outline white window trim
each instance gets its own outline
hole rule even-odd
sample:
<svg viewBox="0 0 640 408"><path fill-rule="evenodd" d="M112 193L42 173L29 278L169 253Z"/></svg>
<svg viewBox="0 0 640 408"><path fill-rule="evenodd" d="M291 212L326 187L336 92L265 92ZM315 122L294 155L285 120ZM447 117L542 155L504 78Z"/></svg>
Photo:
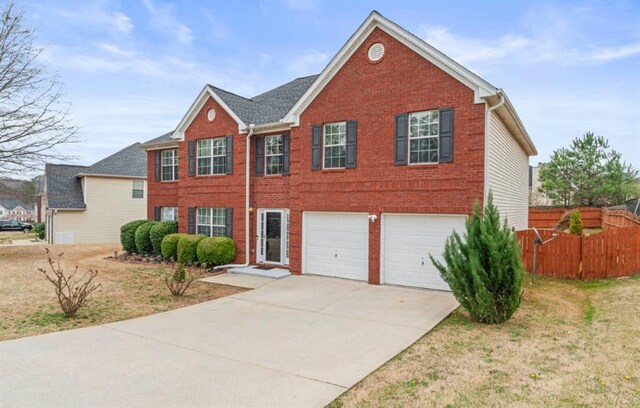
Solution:
<svg viewBox="0 0 640 408"><path fill-rule="evenodd" d="M284 158L284 138L282 134L278 135L271 135L265 136L264 143L264 150L265 148L264 157L264 174L268 176L275 175L282 175L284 172L284 159L282 164L283 166L281 173L269 173L268 170L269 169L268 164L268 157L275 157L280 156ZM273 137L280 137L282 146L282 152L278 154L268 154L267 148L268 144L267 140Z"/></svg>
<svg viewBox="0 0 640 408"><path fill-rule="evenodd" d="M439 140L440 136L440 113L438 109L431 109L429 110L412 112L408 114L407 121L407 161L408 165L412 166L429 165L434 165L439 164L440 156L440 144ZM422 136L411 138L411 115L434 111L438 113L438 134L434 136L430 135L426 136ZM427 139L430 138L434 138L438 140L438 160L434 162L419 162L411 163L411 140L416 140Z"/></svg>
<svg viewBox="0 0 640 408"><path fill-rule="evenodd" d="M133 180L132 181L132 199L144 199L145 197L144 191L145 189L144 180L139 180L135 179ZM142 197L135 197L133 196L135 191L142 191ZM141 184L141 188L136 188L136 182L142 183Z"/></svg>
<svg viewBox="0 0 640 408"><path fill-rule="evenodd" d="M200 139L196 142L196 175L205 175L203 176L212 175L222 175L226 174L224 170L220 173L214 173L213 170L214 169L213 160L214 158L223 157L225 158L225 168L226 166L226 153L227 147L226 136L216 137L212 138ZM198 164L200 158L211 158L211 163L210 167L212 172L205 174L201 173ZM206 140L211 141L210 154L207 156L200 156L200 142ZM213 141L219 139L224 140L224 150L222 154L214 154L214 150Z"/></svg>
<svg viewBox="0 0 640 408"><path fill-rule="evenodd" d="M178 167L178 153L177 149L169 149L161 151L161 181L176 181L179 179L175 175L176 171L175 171ZM168 165L164 165L164 156L165 152L171 152L172 164ZM164 179L164 170L165 166L171 168L171 179Z"/></svg>
<svg viewBox="0 0 640 408"><path fill-rule="evenodd" d="M178 207L161 207L161 221L178 221ZM172 217L171 219L167 218L165 218L165 209L167 210L171 210Z"/></svg>
<svg viewBox="0 0 640 408"><path fill-rule="evenodd" d="M329 147L344 146L345 150L345 165L346 163L346 121L341 121L337 122L324 123L322 126L322 169L333 170L345 169L347 167L325 167L325 156L326 148ZM334 144L328 145L325 143L326 133L326 126L329 125L337 125L344 124L345 128L345 135L344 140L345 140L344 144Z"/></svg>
<svg viewBox="0 0 640 408"><path fill-rule="evenodd" d="M210 228L210 237L223 236L227 235L212 235L214 226L216 228L222 228L226 230L226 209L217 207L197 207L196 210L196 234L199 234L198 229L199 226L208 227ZM202 209L202 210L206 209L211 210L209 217L209 224L203 224L199 223L199 216L198 212ZM222 210L223 214L223 225L213 223L214 218L215 218L213 214L213 210Z"/></svg>

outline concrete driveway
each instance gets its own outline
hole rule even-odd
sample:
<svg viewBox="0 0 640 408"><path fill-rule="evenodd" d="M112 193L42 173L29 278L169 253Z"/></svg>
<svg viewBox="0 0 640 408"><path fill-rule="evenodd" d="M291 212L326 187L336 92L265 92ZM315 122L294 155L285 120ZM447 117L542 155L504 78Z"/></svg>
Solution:
<svg viewBox="0 0 640 408"><path fill-rule="evenodd" d="M291 276L243 293L160 314L94 327L0 342L0 406L128 406L321 407L328 403L425 334L458 306L451 293L370 285L360 282L309 276Z"/></svg>

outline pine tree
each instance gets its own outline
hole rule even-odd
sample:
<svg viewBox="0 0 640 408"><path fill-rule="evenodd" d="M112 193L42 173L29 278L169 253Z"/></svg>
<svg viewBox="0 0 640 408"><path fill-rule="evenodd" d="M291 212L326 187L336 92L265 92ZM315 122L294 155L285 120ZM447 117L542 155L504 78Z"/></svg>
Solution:
<svg viewBox="0 0 640 408"><path fill-rule="evenodd" d="M506 223L501 224L498 210L493 204L491 192L482 217L480 213L480 207L476 203L471 219L466 222L466 232L462 237L455 231L447 240L443 254L444 264L437 261L430 255L431 260L450 287L457 300L470 314L474 320L484 323L501 323L509 320L520 305L520 300L523 275L523 268L520 258L520 247L513 233Z"/></svg>
<svg viewBox="0 0 640 408"><path fill-rule="evenodd" d="M570 221L569 230L571 234L580 235L582 235L583 231L583 222L581 218L581 214L579 210L575 209L571 214Z"/></svg>

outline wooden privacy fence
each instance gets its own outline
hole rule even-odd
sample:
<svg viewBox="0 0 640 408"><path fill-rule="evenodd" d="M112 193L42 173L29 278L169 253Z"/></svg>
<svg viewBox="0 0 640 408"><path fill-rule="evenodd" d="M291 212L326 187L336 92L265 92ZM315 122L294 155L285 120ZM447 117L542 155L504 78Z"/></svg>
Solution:
<svg viewBox="0 0 640 408"><path fill-rule="evenodd" d="M636 216L628 211L624 210L609 210L605 208L587 207L579 207L584 228L601 228L606 230L610 228L624 227L640 225L640 217ZM529 228L554 228L563 216L574 209L567 207L553 207L541 208L531 207L529 209L528 222Z"/></svg>
<svg viewBox="0 0 640 408"><path fill-rule="evenodd" d="M614 228L589 236L580 236L552 230L539 230L542 240L549 240L554 234L558 234L557 238L547 244L536 246L537 258L536 274L561 278L574 278L590 279L626 276L640 274L640 226ZM522 259L525 269L531 272L533 260L533 244L535 236L533 230L523 230L516 233L522 247Z"/></svg>

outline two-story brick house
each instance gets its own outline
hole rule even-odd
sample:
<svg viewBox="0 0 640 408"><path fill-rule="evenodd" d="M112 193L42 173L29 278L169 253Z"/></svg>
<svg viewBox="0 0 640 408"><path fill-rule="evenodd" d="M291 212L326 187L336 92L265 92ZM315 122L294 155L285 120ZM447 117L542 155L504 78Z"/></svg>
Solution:
<svg viewBox="0 0 640 408"><path fill-rule="evenodd" d="M427 257L441 253L447 236L454 230L462 230L475 202L483 203L491 190L496 204L514 229L527 228L528 178L528 157L537 152L516 112L502 90L495 87L377 12L372 13L319 75L300 78L253 98L245 98L207 84L174 131L144 145L148 152L148 217L159 219L178 219L181 232L232 236L236 243L238 263L284 265L294 274L306 273L429 288L448 289Z"/></svg>

